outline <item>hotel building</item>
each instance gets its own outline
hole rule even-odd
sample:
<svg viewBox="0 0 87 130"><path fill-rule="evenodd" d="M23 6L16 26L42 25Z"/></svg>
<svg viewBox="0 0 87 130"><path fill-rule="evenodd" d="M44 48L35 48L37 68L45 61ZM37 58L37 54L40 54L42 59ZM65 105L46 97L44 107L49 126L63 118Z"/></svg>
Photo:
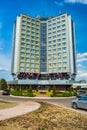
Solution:
<svg viewBox="0 0 87 130"><path fill-rule="evenodd" d="M46 85L60 85L68 83L68 84L73 80L75 79L76 73L76 58L75 31L75 27L70 15L64 14L62 14L58 16L55 17L43 18L38 17L34 18L26 15L20 14L22 15L18 16L14 25L13 38L13 48L11 72L12 76L16 78L18 84L25 85L25 84L29 85L31 84L32 86L36 84L37 85L41 86Z"/></svg>

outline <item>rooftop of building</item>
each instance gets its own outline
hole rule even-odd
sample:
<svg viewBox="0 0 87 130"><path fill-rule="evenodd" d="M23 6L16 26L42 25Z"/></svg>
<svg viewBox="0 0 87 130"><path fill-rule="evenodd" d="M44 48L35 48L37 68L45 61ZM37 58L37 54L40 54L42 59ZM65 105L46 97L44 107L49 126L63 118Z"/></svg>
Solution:
<svg viewBox="0 0 87 130"><path fill-rule="evenodd" d="M42 16L38 15L34 17L31 16L26 14L20 14L21 17L21 15L27 17L25 16L32 18L40 20L44 21L43 20L45 21L50 19L55 18L59 16L65 15L69 16L68 15L67 13L60 13L56 16Z"/></svg>

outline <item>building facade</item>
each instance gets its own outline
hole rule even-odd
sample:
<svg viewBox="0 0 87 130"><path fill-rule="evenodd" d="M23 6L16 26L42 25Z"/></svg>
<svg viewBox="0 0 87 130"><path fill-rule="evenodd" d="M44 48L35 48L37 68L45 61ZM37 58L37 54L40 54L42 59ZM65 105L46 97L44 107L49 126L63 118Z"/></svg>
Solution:
<svg viewBox="0 0 87 130"><path fill-rule="evenodd" d="M13 38L13 46L12 63L11 70L12 76L16 75L16 78L24 80L25 79L50 80L50 79L55 80L64 80L62 79L66 80L73 79L74 81L76 74L76 54L75 35L75 27L71 17L66 14L61 14L61 15L51 18L41 18L39 17L33 18L29 16L23 15L18 16L14 25Z"/></svg>

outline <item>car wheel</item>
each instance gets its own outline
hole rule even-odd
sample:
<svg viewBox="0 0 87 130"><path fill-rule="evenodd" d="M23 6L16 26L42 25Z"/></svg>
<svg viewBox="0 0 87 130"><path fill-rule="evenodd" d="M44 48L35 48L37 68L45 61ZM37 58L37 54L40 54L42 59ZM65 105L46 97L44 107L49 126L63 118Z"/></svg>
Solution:
<svg viewBox="0 0 87 130"><path fill-rule="evenodd" d="M72 106L74 109L77 109L78 107L76 103L73 103Z"/></svg>

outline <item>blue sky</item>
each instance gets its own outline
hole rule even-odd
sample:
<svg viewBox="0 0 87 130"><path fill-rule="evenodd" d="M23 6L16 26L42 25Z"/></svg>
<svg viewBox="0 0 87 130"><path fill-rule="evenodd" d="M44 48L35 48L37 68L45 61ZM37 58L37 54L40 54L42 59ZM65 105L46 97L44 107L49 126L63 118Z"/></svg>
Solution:
<svg viewBox="0 0 87 130"><path fill-rule="evenodd" d="M12 47L12 41L13 25L16 19L16 16L23 14L29 15L34 17L38 15L46 17L49 16L56 16L60 14L58 13L66 13L72 16L73 21L75 22L75 26L76 30L75 29L76 35L76 43L77 61L77 80L83 79L87 80L87 0L2 0L4 1L0 1L0 78L5 78L7 81L12 79L11 74L10 76L11 70L11 65Z"/></svg>

